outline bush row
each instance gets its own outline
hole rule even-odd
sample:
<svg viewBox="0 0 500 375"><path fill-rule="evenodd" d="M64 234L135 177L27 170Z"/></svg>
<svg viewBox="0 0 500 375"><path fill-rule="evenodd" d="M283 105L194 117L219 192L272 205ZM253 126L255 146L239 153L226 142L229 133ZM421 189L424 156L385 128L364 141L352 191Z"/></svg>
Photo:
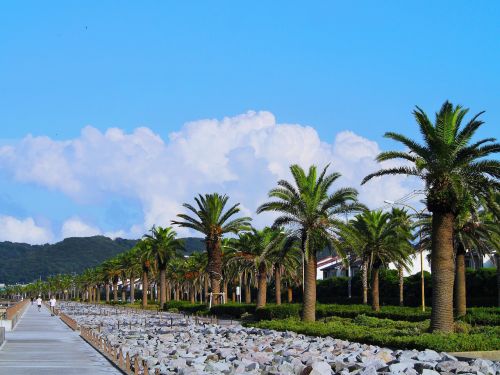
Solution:
<svg viewBox="0 0 500 375"><path fill-rule="evenodd" d="M315 336L330 336L340 339L363 343L403 349L416 349L420 350L431 349L438 351L470 351L497 350L500 346L500 327L468 327L465 333L441 334L427 333L429 322L400 322L360 315L354 319L336 317L330 318L325 321L306 323L294 318L290 318L282 320L264 321L259 322L253 325L261 328L295 332Z"/></svg>
<svg viewBox="0 0 500 375"><path fill-rule="evenodd" d="M220 317L230 317L238 319L242 317L242 315L247 314L254 314L256 310L256 304L247 304L229 303L226 304L216 305L211 307L210 313L211 313Z"/></svg>
<svg viewBox="0 0 500 375"><path fill-rule="evenodd" d="M201 303L197 303L193 304L188 301L170 301L163 304L163 311L169 311L174 310L181 311L185 312L189 314L201 314L205 315L209 313L207 305Z"/></svg>
<svg viewBox="0 0 500 375"><path fill-rule="evenodd" d="M252 314L256 320L268 320L292 318L300 318L302 311L302 304L284 304L280 305L272 304L267 304L265 307L257 309L255 304L245 304L231 303L213 306L209 312L208 306L204 304L192 304L186 301L171 301L164 304L164 310L176 309L191 314L212 314L222 317L229 317L237 319L241 318L244 314ZM362 314L368 317L373 317L381 319L389 319L394 321L420 322L430 319L431 308L427 308L423 313L420 308L414 307L386 306L382 306L380 312L373 311L370 306L359 304L348 305L332 304L317 304L316 311L317 318L321 319L334 316L344 318L355 318ZM500 308L492 307L486 308L469 308L465 317L460 318L460 320L472 325L477 325L500 326Z"/></svg>
<svg viewBox="0 0 500 375"><path fill-rule="evenodd" d="M497 306L497 293L496 268L482 268L477 270L470 269L466 269L467 298L467 302L469 306ZM317 294L318 302L328 304L332 303L341 304L361 303L362 289L361 275L358 273L352 279L352 298L348 298L348 277L335 277L322 280L318 280L317 289ZM390 305L398 305L399 301L399 277L397 271L384 269L380 271L380 294L381 304ZM408 306L419 306L421 302L421 275L418 273L404 278L404 303ZM424 271L426 304L431 306L432 286L432 282L430 273ZM301 301L302 293L301 287L294 290L294 297L297 297L299 302Z"/></svg>

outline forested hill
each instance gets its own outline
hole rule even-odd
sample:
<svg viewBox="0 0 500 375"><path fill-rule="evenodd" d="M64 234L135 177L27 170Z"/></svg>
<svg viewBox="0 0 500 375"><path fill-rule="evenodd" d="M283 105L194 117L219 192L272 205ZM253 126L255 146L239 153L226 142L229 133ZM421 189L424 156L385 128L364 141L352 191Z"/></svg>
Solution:
<svg viewBox="0 0 500 375"><path fill-rule="evenodd" d="M86 268L95 266L112 257L133 247L137 241L118 238L114 240L101 236L69 238L55 244L31 245L22 243L0 242L0 283L23 283L30 282L40 277L44 279L50 275L61 273L80 273ZM186 249L185 253L190 254L195 251L201 251L205 248L203 240L198 238L184 238L184 244Z"/></svg>

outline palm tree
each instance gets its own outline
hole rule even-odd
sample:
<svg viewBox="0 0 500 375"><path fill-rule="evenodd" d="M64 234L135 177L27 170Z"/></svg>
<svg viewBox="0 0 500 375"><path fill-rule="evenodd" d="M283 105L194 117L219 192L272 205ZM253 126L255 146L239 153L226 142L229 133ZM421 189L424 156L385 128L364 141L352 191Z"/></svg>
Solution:
<svg viewBox="0 0 500 375"><path fill-rule="evenodd" d="M142 271L142 305L144 309L148 304L148 290L149 284L148 273L150 272L152 260L151 257L151 246L150 241L146 240L140 240L135 246L138 258L141 265Z"/></svg>
<svg viewBox="0 0 500 375"><path fill-rule="evenodd" d="M389 132L384 136L403 144L409 151L389 151L380 153L376 159L380 162L396 159L402 159L410 165L382 169L363 178L362 185L374 177L400 174L419 177L425 182L427 207L432 214L432 249L431 253L432 297L431 329L435 331L452 332L454 327L453 314L453 286L454 282L453 235L454 224L460 205L460 191L466 191L473 196L486 195L490 189L499 190L500 162L497 160L489 160L483 158L500 151L500 145L494 142L495 138L486 138L473 143L472 138L483 122L478 119L482 112L476 115L462 128L462 122L468 111L460 106L454 106L447 101L436 115L435 123L433 124L423 110L418 107L413 112L424 141L423 145L401 134Z"/></svg>
<svg viewBox="0 0 500 375"><path fill-rule="evenodd" d="M350 188L339 189L332 194L328 193L333 183L340 177L339 173L326 174L328 166L318 175L316 166L311 166L307 174L299 165L291 165L290 170L294 180L294 184L284 180L278 181L278 186L270 191L268 196L277 200L265 203L258 208L257 212L273 211L282 214L274 222L273 227L277 228L284 227L290 227L292 235L300 238L302 251L305 257L304 301L303 316L303 321L315 321L316 293L316 252L323 249L333 239L331 229L340 222L335 215L359 208L356 203L357 197L357 190Z"/></svg>
<svg viewBox="0 0 500 375"><path fill-rule="evenodd" d="M400 224L399 220L391 220L391 214L380 211L367 211L360 214L350 221L349 225L342 225L339 233L342 238L352 245L363 259L368 260L371 271L372 310L376 311L380 311L379 294L379 274L380 268L389 266L389 264L395 262L407 267L409 253L413 251L411 244L407 238L400 238L398 231Z"/></svg>
<svg viewBox="0 0 500 375"><path fill-rule="evenodd" d="M152 233L144 236L144 237L150 240L151 257L154 257L158 266L160 279L160 306L163 306L166 301L166 269L170 260L178 256L180 251L183 249L183 245L182 241L176 238L177 234L170 226L165 228L153 226L150 232Z"/></svg>
<svg viewBox="0 0 500 375"><path fill-rule="evenodd" d="M468 250L472 255L477 254L481 256L492 252L500 247L500 229L498 222L495 218L498 214L498 208L494 200L484 200L480 201L472 199L469 195L462 196L462 204L455 220L453 235L455 256L455 278L454 299L456 314L454 314L458 317L465 315L467 306L466 299L466 276L465 257ZM424 215L420 223L423 245L429 247L430 240L432 229L432 218L428 215Z"/></svg>
<svg viewBox="0 0 500 375"><path fill-rule="evenodd" d="M280 248L272 254L272 261L274 269L275 293L276 304L281 305L281 287L283 276L287 282L293 279L292 278L297 276L297 270L301 269L301 258L300 241L296 238L285 233L286 239ZM290 286L287 292L290 293L290 300L292 291Z"/></svg>
<svg viewBox="0 0 500 375"><path fill-rule="evenodd" d="M111 280L112 284L113 292L113 299L116 303L118 300L118 285L119 278L121 274L121 270L117 258L113 258L103 263L103 269L107 276L107 280ZM106 291L106 302L109 302L109 286Z"/></svg>
<svg viewBox="0 0 500 375"><path fill-rule="evenodd" d="M123 255L126 259L124 266L125 273L126 275L125 280L127 277L130 281L130 303L135 303L135 284L136 276L141 274L141 263L138 254L137 246L132 248Z"/></svg>
<svg viewBox="0 0 500 375"><path fill-rule="evenodd" d="M239 262L242 266L257 275L257 287L258 291L257 300L257 308L265 307L267 300L267 286L268 272L272 267L275 254L279 252L284 245L285 233L278 229L272 229L267 227L262 230L258 230L254 229L250 232L241 234L236 244L236 251L233 256L233 261Z"/></svg>
<svg viewBox="0 0 500 375"><path fill-rule="evenodd" d="M412 252L410 247L408 249L408 241L414 240L414 236L412 234L413 224L411 220L411 215L408 214L406 210L401 208L393 207L390 213L390 220L397 224L396 229L396 243L406 248L407 249L403 251ZM404 272L405 264L397 262L396 265L398 271L399 281L399 301L400 307L404 305Z"/></svg>
<svg viewBox="0 0 500 375"><path fill-rule="evenodd" d="M220 296L220 284L222 277L222 260L221 241L224 235L228 233L238 234L241 231L249 229L251 218L247 217L243 217L230 220L230 218L240 212L239 203L234 205L225 211L225 208L229 197L225 195L221 195L215 193L202 196L194 197L198 208L186 203L183 204L193 215L182 214L176 215L184 221L172 221L172 223L177 225L195 230L204 234L205 236L206 249L208 254L208 271L210 279L212 292L215 296ZM217 297L214 300L214 304L218 303Z"/></svg>

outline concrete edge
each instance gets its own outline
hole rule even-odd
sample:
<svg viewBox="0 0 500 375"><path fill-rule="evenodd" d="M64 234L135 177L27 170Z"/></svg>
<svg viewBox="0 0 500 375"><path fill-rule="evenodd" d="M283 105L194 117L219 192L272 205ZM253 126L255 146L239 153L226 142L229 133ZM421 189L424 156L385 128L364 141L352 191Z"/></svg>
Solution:
<svg viewBox="0 0 500 375"><path fill-rule="evenodd" d="M449 354L453 355L459 359L467 360L476 359L485 359L493 361L500 361L500 350L494 350L492 351L482 351L460 352L450 352Z"/></svg>

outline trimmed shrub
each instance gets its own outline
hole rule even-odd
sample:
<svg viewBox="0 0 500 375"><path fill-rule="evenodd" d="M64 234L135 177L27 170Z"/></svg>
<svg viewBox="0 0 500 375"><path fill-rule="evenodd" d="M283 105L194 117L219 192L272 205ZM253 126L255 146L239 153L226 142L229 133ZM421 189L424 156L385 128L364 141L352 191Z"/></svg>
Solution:
<svg viewBox="0 0 500 375"><path fill-rule="evenodd" d="M472 325L500 326L500 307L473 307L467 309L467 314L463 317L460 318L460 320Z"/></svg>
<svg viewBox="0 0 500 375"><path fill-rule="evenodd" d="M349 319L336 317L330 320L315 322L304 322L291 318L283 320L262 321L255 324L257 328L294 331L298 333L315 336L330 336L340 339L401 349L416 349L420 350L431 349L438 351L471 351L496 350L500 345L500 336L497 327L492 328L471 329L469 333L460 333L446 334L428 333L428 322L388 322L385 318L380 323L378 318L360 316L354 319Z"/></svg>
<svg viewBox="0 0 500 375"><path fill-rule="evenodd" d="M255 312L255 316L257 320L269 320L278 319L295 318L299 318L302 310L302 304L285 304L277 305L273 304L269 304L264 307L256 309Z"/></svg>
<svg viewBox="0 0 500 375"><path fill-rule="evenodd" d="M171 301L164 303L163 310L170 311L175 308L177 311L181 311L190 314L197 314L204 311L208 313L207 305L201 303L197 303L193 304L188 301Z"/></svg>
<svg viewBox="0 0 500 375"><path fill-rule="evenodd" d="M224 317L225 316L232 317L238 319L244 314L246 313L250 314L254 314L256 309L256 304L246 304L230 303L226 303L228 304L223 304L212 306L210 313L215 315Z"/></svg>

